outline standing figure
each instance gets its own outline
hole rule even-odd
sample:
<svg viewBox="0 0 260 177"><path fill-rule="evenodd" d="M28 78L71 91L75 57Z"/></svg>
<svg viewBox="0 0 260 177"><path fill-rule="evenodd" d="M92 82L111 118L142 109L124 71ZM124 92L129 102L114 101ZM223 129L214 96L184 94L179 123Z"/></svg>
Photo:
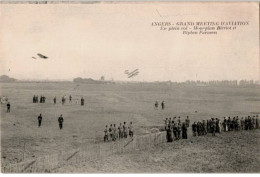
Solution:
<svg viewBox="0 0 260 177"><path fill-rule="evenodd" d="M192 128L193 136L196 136L197 134L197 125L195 121L192 125Z"/></svg>
<svg viewBox="0 0 260 177"><path fill-rule="evenodd" d="M240 128L240 123L239 125L240 121L239 123L239 118L240 117L236 116L235 121L235 125L237 132Z"/></svg>
<svg viewBox="0 0 260 177"><path fill-rule="evenodd" d="M165 130L167 130L168 126L168 118L166 118L165 121Z"/></svg>
<svg viewBox="0 0 260 177"><path fill-rule="evenodd" d="M241 130L244 130L245 128L245 123L243 117L240 119Z"/></svg>
<svg viewBox="0 0 260 177"><path fill-rule="evenodd" d="M248 130L248 126L249 128L248 123L248 119L249 118L245 117L245 122L244 120L245 124L245 130Z"/></svg>
<svg viewBox="0 0 260 177"><path fill-rule="evenodd" d="M222 123L220 119L218 121L219 133L221 133L222 129Z"/></svg>
<svg viewBox="0 0 260 177"><path fill-rule="evenodd" d="M113 125L111 124L109 128L110 141L111 140L113 140Z"/></svg>
<svg viewBox="0 0 260 177"><path fill-rule="evenodd" d="M188 128L190 123L189 116L187 116L186 121L186 127Z"/></svg>
<svg viewBox="0 0 260 177"><path fill-rule="evenodd" d="M228 131L231 131L231 126L232 122L230 117L228 117L227 123Z"/></svg>
<svg viewBox="0 0 260 177"><path fill-rule="evenodd" d="M11 106L9 101L7 104L7 112L10 112L10 108Z"/></svg>
<svg viewBox="0 0 260 177"><path fill-rule="evenodd" d="M213 118L211 122L211 128L212 136L215 136L216 128L216 122L214 118Z"/></svg>
<svg viewBox="0 0 260 177"><path fill-rule="evenodd" d="M181 123L178 123L177 130L177 138L179 141L180 138L181 130L182 126L181 128Z"/></svg>
<svg viewBox="0 0 260 177"><path fill-rule="evenodd" d="M42 116L41 113L38 117L38 127L42 126L41 125L42 120Z"/></svg>
<svg viewBox="0 0 260 177"><path fill-rule="evenodd" d="M230 127L231 131L234 131L235 127L235 118L234 116L231 122L231 126Z"/></svg>
<svg viewBox="0 0 260 177"><path fill-rule="evenodd" d="M200 136L201 136L201 124L199 120L197 123L197 135Z"/></svg>
<svg viewBox="0 0 260 177"><path fill-rule="evenodd" d="M62 98L62 105L64 105L65 101L64 95Z"/></svg>
<svg viewBox="0 0 260 177"><path fill-rule="evenodd" d="M107 124L104 131L105 135L104 136L104 142L107 142L108 140L108 133Z"/></svg>
<svg viewBox="0 0 260 177"><path fill-rule="evenodd" d="M220 133L219 120L220 119L216 118L216 132L219 133Z"/></svg>
<svg viewBox="0 0 260 177"><path fill-rule="evenodd" d="M183 123L182 126L182 139L187 139L187 127L185 123Z"/></svg>
<svg viewBox="0 0 260 177"><path fill-rule="evenodd" d="M132 122L130 122L129 129L129 136L132 137L133 137L134 133L134 131L133 127Z"/></svg>
<svg viewBox="0 0 260 177"><path fill-rule="evenodd" d="M207 133L207 125L205 120L204 119L202 123L203 129L203 135L206 135Z"/></svg>
<svg viewBox="0 0 260 177"><path fill-rule="evenodd" d="M173 136L172 132L173 132L171 125L168 125L167 132L167 142L172 142L173 140Z"/></svg>
<svg viewBox="0 0 260 177"><path fill-rule="evenodd" d="M207 124L206 122L207 126L207 132L211 133L210 132L210 120L207 120Z"/></svg>
<svg viewBox="0 0 260 177"><path fill-rule="evenodd" d="M181 123L181 120L179 115L178 119L178 123Z"/></svg>
<svg viewBox="0 0 260 177"><path fill-rule="evenodd" d="M163 100L161 103L162 110L164 110L165 106L165 104Z"/></svg>
<svg viewBox="0 0 260 177"><path fill-rule="evenodd" d="M56 98L55 96L53 100L54 104L56 104Z"/></svg>
<svg viewBox="0 0 260 177"><path fill-rule="evenodd" d="M116 124L114 124L114 126L112 130L113 132L112 133L113 135L112 140L115 141L116 141L117 137L117 131Z"/></svg>
<svg viewBox="0 0 260 177"><path fill-rule="evenodd" d="M70 94L69 99L70 104L72 101L72 96Z"/></svg>
<svg viewBox="0 0 260 177"><path fill-rule="evenodd" d="M252 121L252 128L255 129L256 125L255 116L253 116Z"/></svg>
<svg viewBox="0 0 260 177"><path fill-rule="evenodd" d="M33 99L33 103L36 103L36 98L34 94Z"/></svg>
<svg viewBox="0 0 260 177"><path fill-rule="evenodd" d="M64 120L62 116L62 113L58 119L59 127L61 130L63 128L63 124Z"/></svg>
<svg viewBox="0 0 260 177"><path fill-rule="evenodd" d="M127 127L126 122L124 122L123 129L123 137L126 138L127 138Z"/></svg>
<svg viewBox="0 0 260 177"><path fill-rule="evenodd" d="M158 109L158 101L155 102L155 107L153 108Z"/></svg>
<svg viewBox="0 0 260 177"><path fill-rule="evenodd" d="M175 123L174 122L172 130L175 138L176 141L177 139L177 130L178 132L177 128L177 124Z"/></svg>
<svg viewBox="0 0 260 177"><path fill-rule="evenodd" d="M84 104L84 100L82 96L81 101L81 106L85 105Z"/></svg>
<svg viewBox="0 0 260 177"><path fill-rule="evenodd" d="M256 115L256 129L259 129L259 122L258 115Z"/></svg>
<svg viewBox="0 0 260 177"><path fill-rule="evenodd" d="M252 123L252 119L249 115L248 122L248 126L249 130L252 130L253 128Z"/></svg>
<svg viewBox="0 0 260 177"><path fill-rule="evenodd" d="M224 119L222 126L223 124L223 129L225 133L227 130L227 121L225 116Z"/></svg>
<svg viewBox="0 0 260 177"><path fill-rule="evenodd" d="M119 139L122 139L123 137L122 125L121 122L118 128Z"/></svg>

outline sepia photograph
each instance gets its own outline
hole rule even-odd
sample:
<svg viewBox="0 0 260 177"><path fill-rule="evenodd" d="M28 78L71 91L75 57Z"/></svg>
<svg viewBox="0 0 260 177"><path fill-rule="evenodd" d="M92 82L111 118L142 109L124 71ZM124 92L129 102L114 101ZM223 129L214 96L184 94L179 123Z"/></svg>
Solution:
<svg viewBox="0 0 260 177"><path fill-rule="evenodd" d="M78 173L205 173L260 173L260 128L259 124L260 108L260 2L97 2L75 1L0 1L0 98L1 170L1 174Z"/></svg>

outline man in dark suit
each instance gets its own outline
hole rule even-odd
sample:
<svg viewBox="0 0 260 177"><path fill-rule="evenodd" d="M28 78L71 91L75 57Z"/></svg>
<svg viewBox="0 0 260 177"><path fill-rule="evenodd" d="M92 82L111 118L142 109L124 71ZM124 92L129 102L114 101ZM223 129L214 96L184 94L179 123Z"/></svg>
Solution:
<svg viewBox="0 0 260 177"><path fill-rule="evenodd" d="M60 117L58 119L59 124L59 128L62 129L63 128L63 124L64 120L61 114Z"/></svg>
<svg viewBox="0 0 260 177"><path fill-rule="evenodd" d="M41 113L38 117L38 127L42 126L41 125L42 120L42 116Z"/></svg>

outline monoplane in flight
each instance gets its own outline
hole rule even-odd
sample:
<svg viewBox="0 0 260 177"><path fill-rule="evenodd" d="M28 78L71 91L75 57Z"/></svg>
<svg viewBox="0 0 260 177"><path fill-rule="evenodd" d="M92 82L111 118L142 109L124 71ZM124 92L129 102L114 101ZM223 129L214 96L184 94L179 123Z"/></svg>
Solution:
<svg viewBox="0 0 260 177"><path fill-rule="evenodd" d="M37 54L39 58L46 59L49 57L43 55L39 53ZM37 58L33 56L32 58L34 59L38 59Z"/></svg>
<svg viewBox="0 0 260 177"><path fill-rule="evenodd" d="M43 55L39 53L37 54L40 58L47 59L48 57Z"/></svg>

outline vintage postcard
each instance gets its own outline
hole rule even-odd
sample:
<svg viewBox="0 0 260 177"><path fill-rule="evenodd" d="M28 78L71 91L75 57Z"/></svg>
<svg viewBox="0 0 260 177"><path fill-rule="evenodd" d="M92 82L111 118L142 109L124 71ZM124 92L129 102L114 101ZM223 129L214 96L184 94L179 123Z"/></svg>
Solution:
<svg viewBox="0 0 260 177"><path fill-rule="evenodd" d="M259 2L253 2L82 2L29 1L25 2L0 1L0 85L1 107L1 173L260 173L260 132L259 125L260 107L259 36Z"/></svg>

